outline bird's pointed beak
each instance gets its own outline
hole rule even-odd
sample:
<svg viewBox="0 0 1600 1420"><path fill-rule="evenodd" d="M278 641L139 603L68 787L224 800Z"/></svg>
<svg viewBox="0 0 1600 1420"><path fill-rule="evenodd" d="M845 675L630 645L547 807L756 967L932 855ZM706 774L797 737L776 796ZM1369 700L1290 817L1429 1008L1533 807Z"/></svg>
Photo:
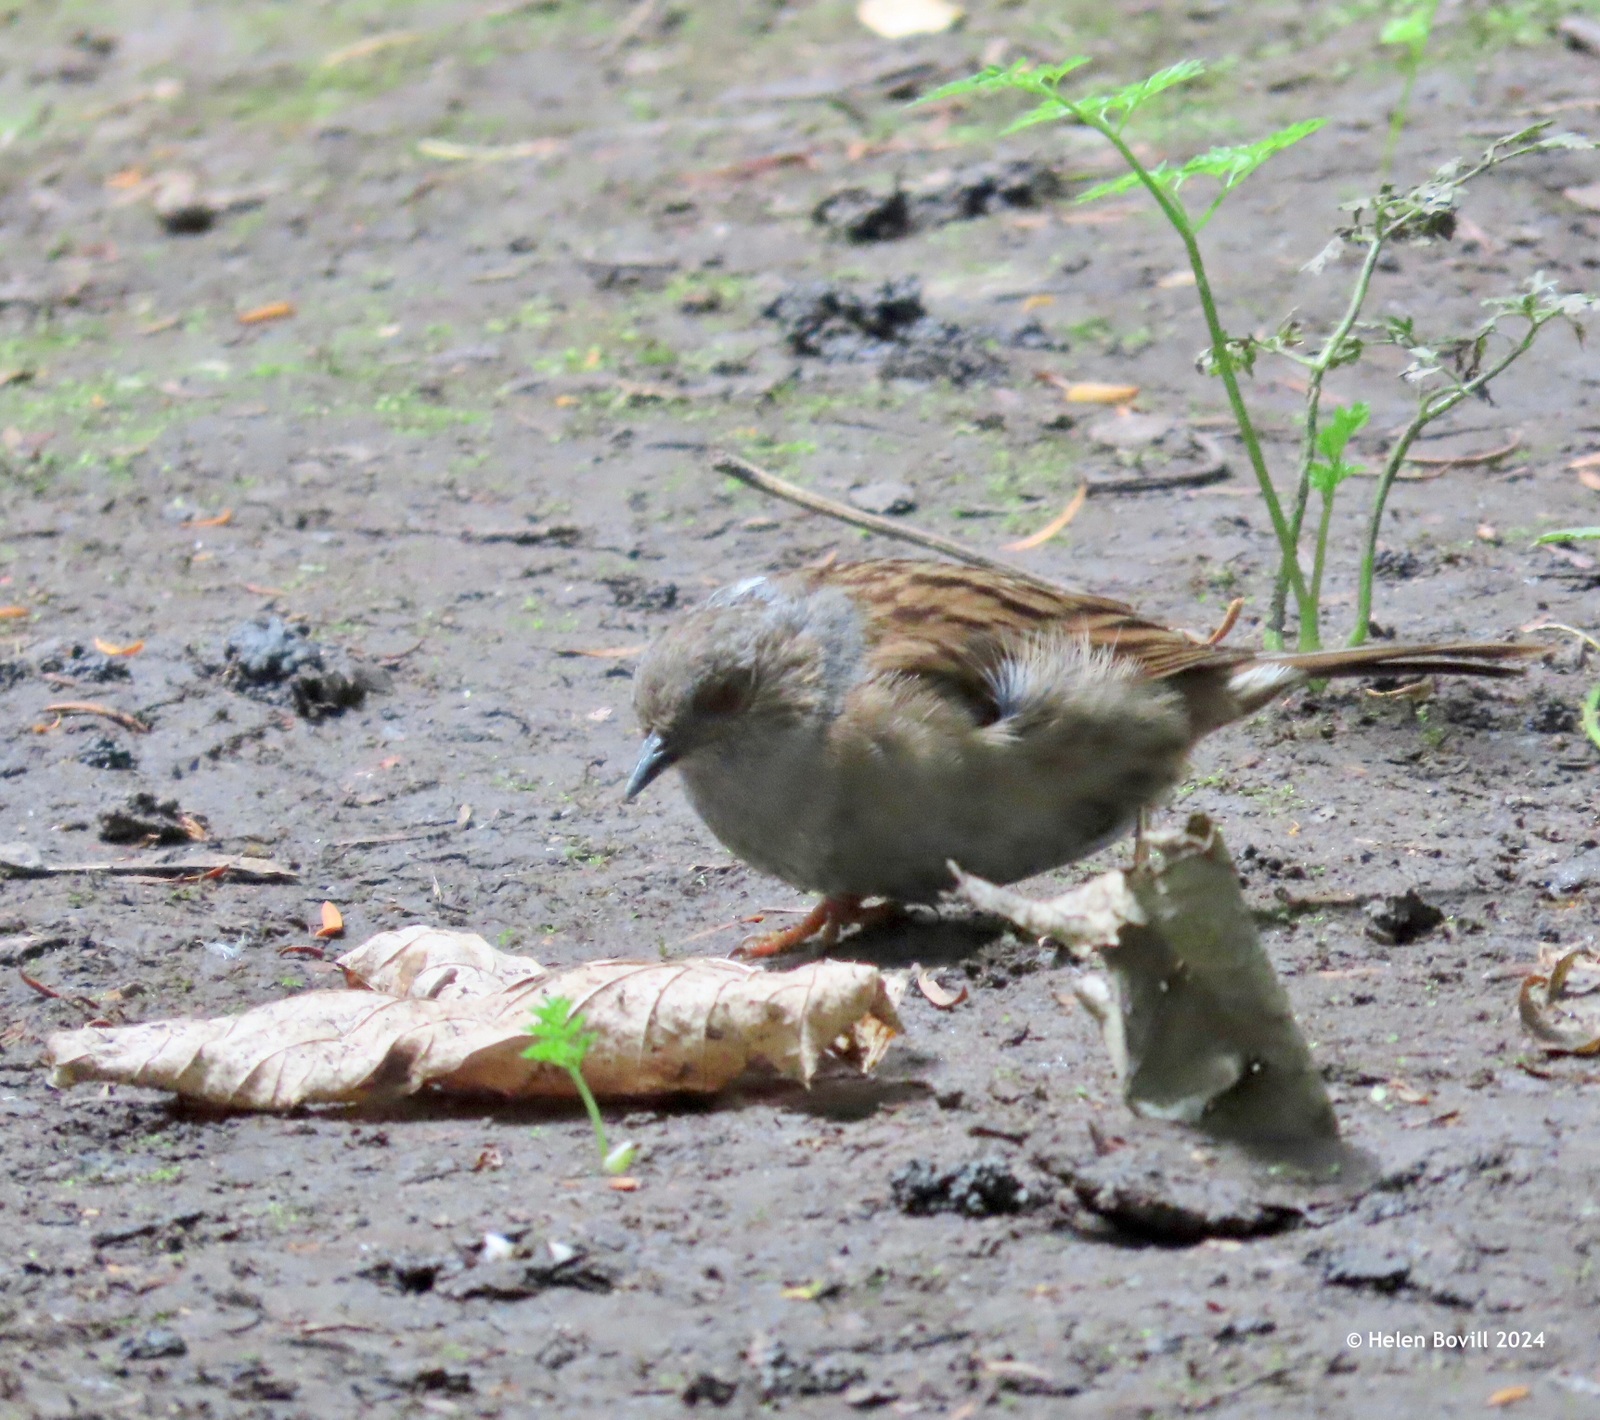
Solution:
<svg viewBox="0 0 1600 1420"><path fill-rule="evenodd" d="M644 741L639 758L625 789L625 799L631 801L662 773L676 762L678 755L667 746L659 734L651 732Z"/></svg>

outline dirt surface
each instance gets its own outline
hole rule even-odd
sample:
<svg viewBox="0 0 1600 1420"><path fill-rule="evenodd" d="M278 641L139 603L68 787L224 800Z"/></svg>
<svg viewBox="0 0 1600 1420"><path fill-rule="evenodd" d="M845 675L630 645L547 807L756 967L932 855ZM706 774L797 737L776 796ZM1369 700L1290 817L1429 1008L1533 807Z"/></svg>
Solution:
<svg viewBox="0 0 1600 1420"><path fill-rule="evenodd" d="M680 1413L1142 1415L1596 1413L1600 1155L1592 1065L1540 1055L1519 1032L1510 965L1596 940L1600 775L1573 708L1594 677L1562 634L1525 682L1444 688L1425 706L1343 690L1282 705L1202 746L1178 807L1213 814L1262 906L1308 898L1268 939L1363 1165L1342 1186L1296 1187L1124 1111L1096 1034L1051 951L953 918L847 941L846 955L933 966L971 996L946 1012L917 997L880 1076L613 1113L644 1148L635 1194L606 1189L581 1115L426 1105L361 1117L207 1118L131 1090L51 1091L38 1064L47 1033L88 1020L221 1012L329 984L329 968L303 954L324 898L342 907L351 939L416 920L466 927L548 963L723 950L797 895L734 864L697 824L672 777L628 807L632 652L717 582L825 555L893 549L736 489L707 467L727 447L841 498L852 490L989 550L1048 521L1082 478L1126 473L1127 450L1036 375L1138 384L1143 413L1208 429L1238 470L1218 387L1193 371L1201 335L1175 243L1133 199L1074 208L1070 194L1110 168L1085 134L1037 129L995 143L1002 111L903 101L990 58L1088 51L1117 79L1193 54L1220 66L1137 132L1174 157L1319 113L1329 128L1266 168L1207 233L1222 303L1236 330L1334 311L1350 272L1300 273L1374 175L1398 81L1366 6L981 4L963 31L893 44L871 36L846 3L208 6L21 2L0 11L0 602L28 612L0 623L0 833L53 865L202 850L279 860L297 882L167 882L93 874L0 882L0 1091L7 1181L0 1188L0 1415L676 1414ZM1516 455L1397 489L1375 613L1405 638L1506 635L1542 618L1594 628L1600 577L1581 551L1530 547L1538 530L1594 521L1600 501L1565 465L1600 444L1600 366L1559 331L1427 449L1471 452L1523 436ZM1201 629L1247 594L1239 640L1257 639L1273 561L1264 512L1238 476L1213 486L1098 496L1027 564ZM1600 219L1562 194L1597 179L1590 155L1531 160L1478 184L1456 243L1398 252L1373 306L1454 330L1535 271L1594 288ZM1554 5L1451 6L1396 165L1412 176L1545 112L1592 133L1600 59L1553 37ZM1332 388L1373 400L1367 459L1409 408L1396 357L1381 349ZM1295 380L1263 365L1251 389L1279 468L1291 460ZM1330 620L1348 622L1361 483L1335 518ZM778 315L821 282L840 292L805 350ZM1029 160L1061 178L1018 185L964 171ZM141 717L146 732L46 707L87 700ZM913 288L923 314L869 324ZM1413 890L1444 919L1385 900Z"/></svg>

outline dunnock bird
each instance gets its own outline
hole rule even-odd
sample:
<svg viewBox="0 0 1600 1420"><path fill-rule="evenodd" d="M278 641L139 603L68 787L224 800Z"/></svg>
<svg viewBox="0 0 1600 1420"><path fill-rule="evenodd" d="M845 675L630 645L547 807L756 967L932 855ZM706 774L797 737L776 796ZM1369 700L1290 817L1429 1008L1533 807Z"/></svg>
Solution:
<svg viewBox="0 0 1600 1420"><path fill-rule="evenodd" d="M1380 673L1506 675L1536 648L1501 644L1375 645L1305 654L1253 652L1206 643L1142 617L1123 603L1055 588L1006 572L914 560L873 560L743 580L718 591L653 644L637 670L634 703L646 739L626 791L630 800L671 765L680 770L696 813L737 858L824 899L797 927L746 944L746 954L765 955L862 919L862 899L929 902L950 885L949 862L995 882L1009 883L1084 857L1118 837L1180 781L1189 749L1202 737L1312 679Z"/></svg>

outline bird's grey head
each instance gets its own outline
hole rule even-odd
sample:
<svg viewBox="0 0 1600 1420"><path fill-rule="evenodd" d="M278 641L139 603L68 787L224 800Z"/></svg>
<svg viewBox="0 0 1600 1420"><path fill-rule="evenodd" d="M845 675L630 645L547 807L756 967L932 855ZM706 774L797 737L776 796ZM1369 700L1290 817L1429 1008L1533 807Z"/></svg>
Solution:
<svg viewBox="0 0 1600 1420"><path fill-rule="evenodd" d="M724 751L741 738L779 728L783 723L835 710L848 671L840 662L839 643L855 639L842 599L794 594L759 576L723 588L658 639L647 652L635 677L634 708L646 738L625 794L631 799L668 768L692 757Z"/></svg>

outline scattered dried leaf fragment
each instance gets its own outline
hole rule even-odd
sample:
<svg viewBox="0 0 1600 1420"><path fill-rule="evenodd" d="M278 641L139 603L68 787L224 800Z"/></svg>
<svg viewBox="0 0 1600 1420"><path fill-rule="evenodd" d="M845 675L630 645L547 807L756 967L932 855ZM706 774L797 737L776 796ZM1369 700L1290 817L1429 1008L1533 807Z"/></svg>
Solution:
<svg viewBox="0 0 1600 1420"><path fill-rule="evenodd" d="M941 33L950 29L963 17L964 10L946 0L860 0L856 11L858 22L882 38L899 39L917 35Z"/></svg>
<svg viewBox="0 0 1600 1420"><path fill-rule="evenodd" d="M144 650L145 642L142 638L128 643L115 643L97 636L93 638L93 643L97 651L104 655L114 657L131 657Z"/></svg>
<svg viewBox="0 0 1600 1420"><path fill-rule="evenodd" d="M1497 1408L1511 1405L1528 1398L1531 1394L1531 1388L1527 1385L1513 1385L1498 1389L1487 1398L1486 1405Z"/></svg>
<svg viewBox="0 0 1600 1420"><path fill-rule="evenodd" d="M237 320L240 325L256 325L293 317L298 309L292 302L285 300L278 300L254 307L239 313Z"/></svg>
<svg viewBox="0 0 1600 1420"><path fill-rule="evenodd" d="M334 69L393 49L408 46L419 42L425 38L424 32L416 30L395 30L375 34L328 52L320 61L318 67L324 70Z"/></svg>
<svg viewBox="0 0 1600 1420"><path fill-rule="evenodd" d="M1119 405L1131 402L1139 394L1139 387L1135 385L1118 384L1090 381L1080 381L1067 384L1063 392L1068 403L1085 403Z"/></svg>
<svg viewBox="0 0 1600 1420"><path fill-rule="evenodd" d="M172 1090L186 1098L228 1108L272 1110L408 1095L430 1087L447 1093L508 1098L568 1098L575 1092L567 1072L523 1058L533 1005L550 994L571 1000L597 1038L584 1062L584 1076L598 1097L635 1098L678 1092L716 1092L759 1061L785 1077L807 1084L828 1052L870 1071L901 1026L882 976L874 967L823 960L787 972L767 972L719 957L662 962L599 961L553 976L531 960L502 954L475 935L415 926L373 938L339 959L348 982L367 989L312 991L223 1019L162 1021L115 1029L86 1029L53 1035L47 1048L57 1086L99 1079Z"/></svg>

